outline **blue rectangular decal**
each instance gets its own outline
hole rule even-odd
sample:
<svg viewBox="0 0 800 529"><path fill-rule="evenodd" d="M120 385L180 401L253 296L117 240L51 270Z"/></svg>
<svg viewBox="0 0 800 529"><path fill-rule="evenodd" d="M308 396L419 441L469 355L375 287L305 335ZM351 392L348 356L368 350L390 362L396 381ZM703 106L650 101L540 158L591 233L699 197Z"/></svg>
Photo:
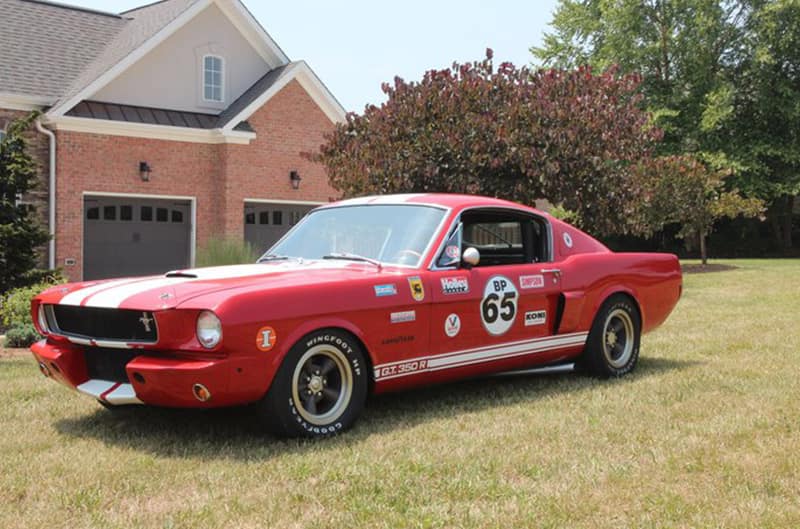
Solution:
<svg viewBox="0 0 800 529"><path fill-rule="evenodd" d="M397 294L397 290L395 284L387 284L383 285L375 285L374 287L375 295L378 297L388 296L392 296Z"/></svg>

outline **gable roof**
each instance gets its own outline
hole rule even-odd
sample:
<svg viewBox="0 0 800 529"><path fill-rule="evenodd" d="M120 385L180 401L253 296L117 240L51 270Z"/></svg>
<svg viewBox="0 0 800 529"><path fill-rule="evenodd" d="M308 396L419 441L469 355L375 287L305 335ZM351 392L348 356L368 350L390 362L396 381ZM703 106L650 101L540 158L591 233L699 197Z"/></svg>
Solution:
<svg viewBox="0 0 800 529"><path fill-rule="evenodd" d="M108 72L124 58L127 57L149 39L162 30L191 7L199 2L199 0L165 0L133 10L124 13L125 24L95 58L85 68L61 96L56 104L56 108L65 106L73 98L79 94L102 75ZM63 111L70 110L66 107Z"/></svg>
<svg viewBox="0 0 800 529"><path fill-rule="evenodd" d="M22 0L0 0L0 92L30 96L51 103L58 99L114 38L128 22L121 16L40 1Z"/></svg>
<svg viewBox="0 0 800 529"><path fill-rule="evenodd" d="M99 117L83 108L72 111L84 101L92 101L92 96L212 4L217 6L272 69L266 73L216 118L214 125L223 135L242 130L243 123L253 112L293 79L297 79L332 122L343 121L345 110L304 61L291 62L240 0L163 0L118 14L90 10L43 0L0 0L0 98L6 105L28 101L40 106L51 106L46 115L51 121L63 117L129 121ZM141 108L128 105L121 105L130 109Z"/></svg>

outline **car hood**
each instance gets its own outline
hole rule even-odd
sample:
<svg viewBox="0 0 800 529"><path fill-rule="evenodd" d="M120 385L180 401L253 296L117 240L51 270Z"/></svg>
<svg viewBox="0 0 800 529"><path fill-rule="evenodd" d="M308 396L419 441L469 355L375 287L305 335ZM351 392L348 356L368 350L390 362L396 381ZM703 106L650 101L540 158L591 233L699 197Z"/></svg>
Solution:
<svg viewBox="0 0 800 529"><path fill-rule="evenodd" d="M385 268L379 270L375 265L331 260L291 260L270 263L201 268L173 271L161 276L156 276L78 283L57 286L40 295L41 302L94 307L145 310L151 311L169 309L198 296L244 287L265 288L278 288L346 281L376 274L389 275L393 270Z"/></svg>

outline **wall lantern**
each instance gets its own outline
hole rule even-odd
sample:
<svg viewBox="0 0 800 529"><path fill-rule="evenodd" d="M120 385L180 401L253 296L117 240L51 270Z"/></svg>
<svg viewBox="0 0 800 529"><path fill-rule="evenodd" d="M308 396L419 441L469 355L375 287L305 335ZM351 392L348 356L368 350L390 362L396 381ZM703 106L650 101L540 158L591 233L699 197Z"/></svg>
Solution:
<svg viewBox="0 0 800 529"><path fill-rule="evenodd" d="M141 161L139 164L139 169L141 180L144 182L148 182L150 179L150 174L152 170L146 161Z"/></svg>
<svg viewBox="0 0 800 529"><path fill-rule="evenodd" d="M292 187L294 190L298 190L300 186L301 178L298 172L296 171L290 171L290 172L289 176Z"/></svg>

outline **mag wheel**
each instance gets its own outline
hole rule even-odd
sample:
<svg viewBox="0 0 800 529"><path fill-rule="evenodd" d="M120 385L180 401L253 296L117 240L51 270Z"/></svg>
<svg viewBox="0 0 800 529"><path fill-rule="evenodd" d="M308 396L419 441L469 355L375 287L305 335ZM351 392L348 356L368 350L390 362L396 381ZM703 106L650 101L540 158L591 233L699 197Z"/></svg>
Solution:
<svg viewBox="0 0 800 529"><path fill-rule="evenodd" d="M641 319L637 308L629 297L622 295L613 295L601 307L593 323L587 342L583 357L580 362L591 374L601 377L622 376L632 371L638 362L641 330Z"/></svg>
<svg viewBox="0 0 800 529"><path fill-rule="evenodd" d="M271 431L282 436L326 437L347 429L362 411L367 391L367 372L363 352L359 344L349 334L336 330L324 330L309 334L291 348L278 371L270 389L259 406L262 417Z"/></svg>

